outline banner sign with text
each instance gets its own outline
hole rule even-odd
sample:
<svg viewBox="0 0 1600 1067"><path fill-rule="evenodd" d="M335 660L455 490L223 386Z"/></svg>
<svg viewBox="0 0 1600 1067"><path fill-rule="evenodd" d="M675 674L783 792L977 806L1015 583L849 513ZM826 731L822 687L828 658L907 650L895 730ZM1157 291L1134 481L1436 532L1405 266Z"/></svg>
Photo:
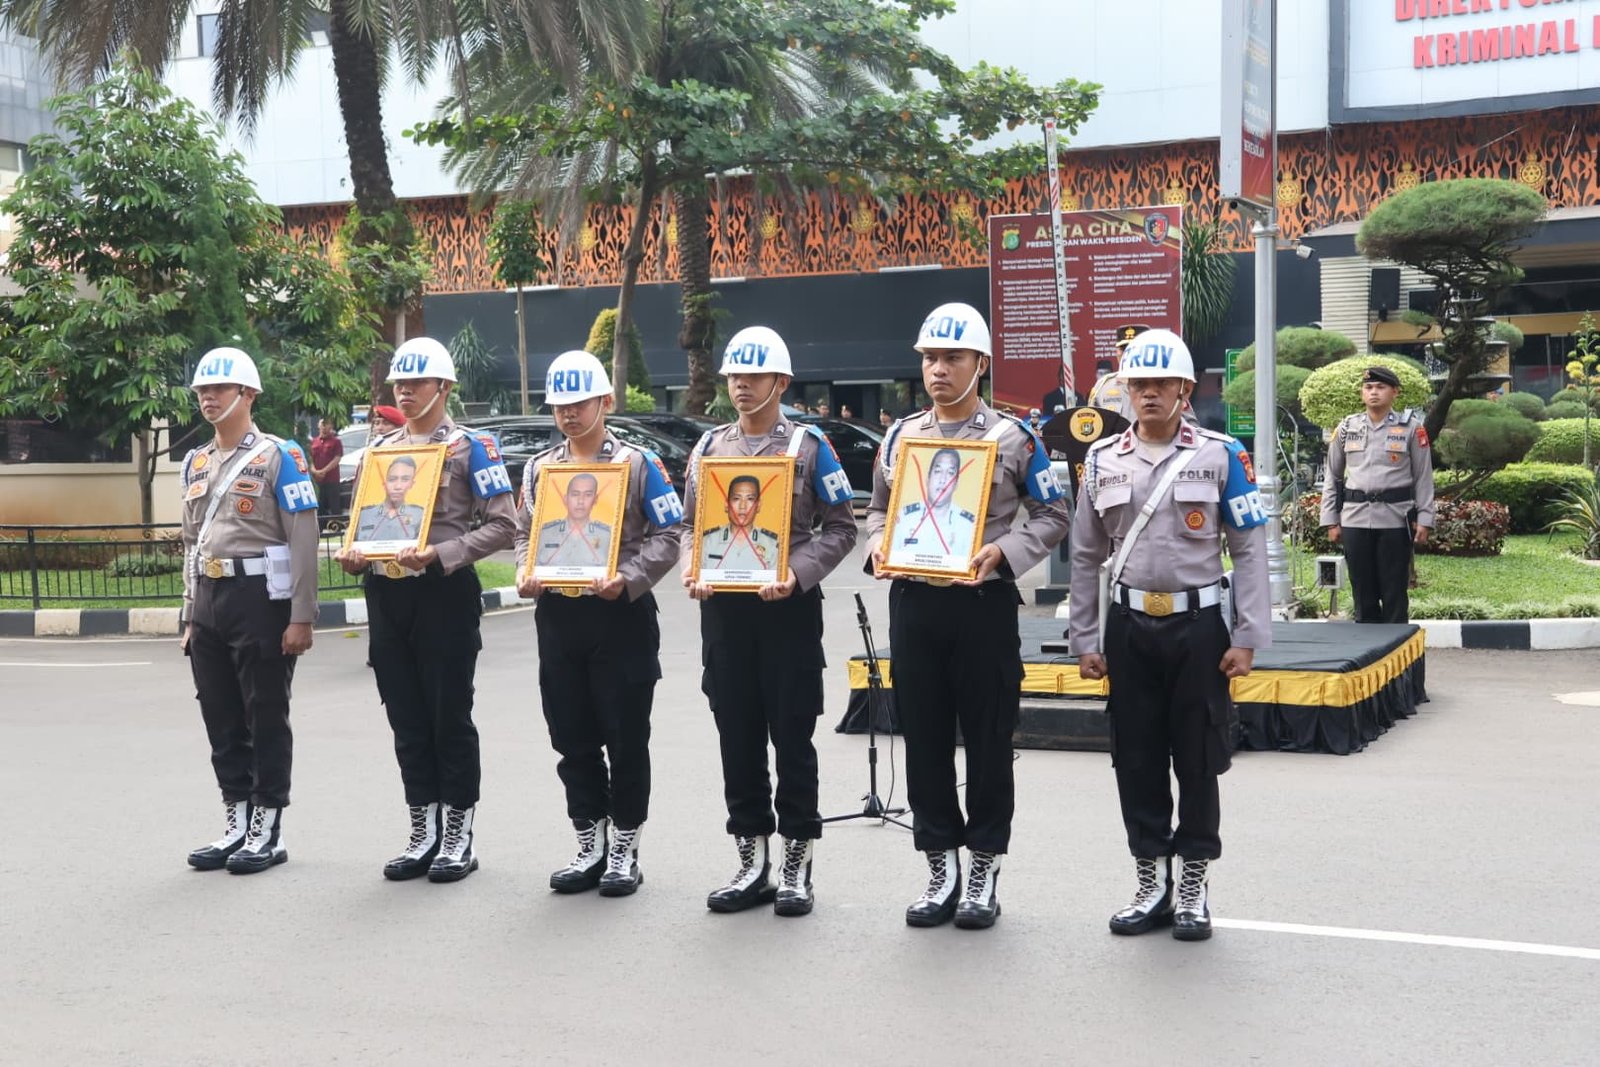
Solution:
<svg viewBox="0 0 1600 1067"><path fill-rule="evenodd" d="M1078 392L1086 394L1095 381L1115 366L1117 327L1136 322L1181 333L1182 207L1164 206L1121 210L1064 212L1062 216L1075 381ZM988 222L991 330L994 344L993 377L994 405L1022 416L1036 407L1048 418L1056 405L1075 407L1072 397L1047 402L1060 385L1061 342L1049 213L989 216Z"/></svg>
<svg viewBox="0 0 1600 1067"><path fill-rule="evenodd" d="M1246 202L1266 212L1271 206L1276 183L1275 0L1224 0L1222 48L1222 115L1218 188L1222 199Z"/></svg>

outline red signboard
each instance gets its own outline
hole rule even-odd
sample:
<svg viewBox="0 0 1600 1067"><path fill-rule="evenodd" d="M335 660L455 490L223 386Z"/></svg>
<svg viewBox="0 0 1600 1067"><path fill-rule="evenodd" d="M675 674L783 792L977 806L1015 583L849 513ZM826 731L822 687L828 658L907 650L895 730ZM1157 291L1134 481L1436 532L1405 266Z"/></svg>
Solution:
<svg viewBox="0 0 1600 1067"><path fill-rule="evenodd" d="M1062 215L1074 370L1077 391L1085 395L1099 376L1115 367L1116 328L1132 323L1181 332L1181 206L1115 210L1069 212ZM1048 418L1054 406L1045 399L1060 386L1061 342L1048 213L994 216L988 218L991 326L994 346L993 387L996 406L1021 414L1037 406ZM1070 397L1054 401L1068 408L1076 406Z"/></svg>
<svg viewBox="0 0 1600 1067"><path fill-rule="evenodd" d="M1219 168L1219 191L1222 198L1251 204L1263 211L1270 210L1276 182L1275 0L1225 0L1223 7L1222 131Z"/></svg>

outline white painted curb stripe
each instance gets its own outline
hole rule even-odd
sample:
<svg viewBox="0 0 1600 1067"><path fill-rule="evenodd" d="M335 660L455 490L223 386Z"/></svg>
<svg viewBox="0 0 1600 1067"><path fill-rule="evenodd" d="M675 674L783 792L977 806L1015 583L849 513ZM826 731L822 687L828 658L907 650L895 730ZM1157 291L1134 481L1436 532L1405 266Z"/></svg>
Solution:
<svg viewBox="0 0 1600 1067"><path fill-rule="evenodd" d="M1535 650L1579 649L1600 646L1600 619L1533 619L1529 621L1530 633L1530 647Z"/></svg>
<svg viewBox="0 0 1600 1067"><path fill-rule="evenodd" d="M345 624L354 625L366 623L369 619L367 603L364 598L352 598L344 601Z"/></svg>
<svg viewBox="0 0 1600 1067"><path fill-rule="evenodd" d="M1219 918L1212 921L1215 927L1262 932L1412 944L1596 960L1600 962L1600 949L1533 943L1362 929Z"/></svg>
<svg viewBox="0 0 1600 1067"><path fill-rule="evenodd" d="M1457 620L1418 620L1418 625L1424 629L1426 648L1462 648L1461 622Z"/></svg>

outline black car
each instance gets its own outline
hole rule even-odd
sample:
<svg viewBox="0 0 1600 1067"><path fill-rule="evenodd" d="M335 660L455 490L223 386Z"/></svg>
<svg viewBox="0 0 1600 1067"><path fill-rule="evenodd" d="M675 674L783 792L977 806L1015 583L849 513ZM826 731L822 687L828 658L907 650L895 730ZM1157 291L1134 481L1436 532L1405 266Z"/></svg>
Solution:
<svg viewBox="0 0 1600 1067"><path fill-rule="evenodd" d="M720 425L713 419L676 413L653 412L649 413L629 413L622 417L657 434L677 441L692 450L706 431Z"/></svg>
<svg viewBox="0 0 1600 1067"><path fill-rule="evenodd" d="M879 429L867 424L841 418L810 415L794 416L795 421L818 426L830 440L850 481L858 506L870 499L873 482L872 469L883 435Z"/></svg>
<svg viewBox="0 0 1600 1067"><path fill-rule="evenodd" d="M526 416L505 416L474 421L471 428L491 432L499 438L501 451L514 487L519 491L527 461L561 439L552 415L530 415ZM686 469L691 448L635 422L630 417L614 416L606 419L606 427L623 443L655 452L664 463L680 496L684 493Z"/></svg>

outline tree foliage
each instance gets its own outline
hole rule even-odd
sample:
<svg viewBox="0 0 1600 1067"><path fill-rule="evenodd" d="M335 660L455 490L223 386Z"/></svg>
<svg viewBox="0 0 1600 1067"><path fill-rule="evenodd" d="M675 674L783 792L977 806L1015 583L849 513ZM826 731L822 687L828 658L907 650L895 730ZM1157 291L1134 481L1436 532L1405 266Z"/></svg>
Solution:
<svg viewBox="0 0 1600 1067"><path fill-rule="evenodd" d="M1539 436L1539 428L1533 421L1507 406L1491 403L1487 409L1473 412L1442 432L1436 442L1439 459L1449 467L1480 472L1490 472L1522 460Z"/></svg>
<svg viewBox="0 0 1600 1067"><path fill-rule="evenodd" d="M1300 401L1300 392L1312 371L1304 367L1290 364L1278 367L1275 382L1277 404L1297 417L1304 417ZM1255 371L1252 369L1239 374L1224 388L1223 399L1231 408L1246 413L1253 413L1255 409Z"/></svg>
<svg viewBox="0 0 1600 1067"><path fill-rule="evenodd" d="M1354 355L1356 351L1355 343L1340 331L1319 329L1312 327L1281 327L1275 335L1275 357L1279 366L1295 366L1313 370ZM1253 370L1257 346L1253 342L1241 352L1236 365L1240 371Z"/></svg>
<svg viewBox="0 0 1600 1067"><path fill-rule="evenodd" d="M1511 259L1520 242L1544 216L1548 207L1542 195L1517 182L1495 179L1467 178L1424 183L1392 195L1374 208L1357 233L1357 248L1366 257L1409 265L1432 277L1441 296L1439 322L1443 340L1433 352L1450 370L1425 424L1431 435L1443 428L1450 403L1469 392L1472 377L1485 371L1492 350L1488 344L1493 336L1482 321L1493 308L1496 296L1518 280L1522 273Z"/></svg>
<svg viewBox="0 0 1600 1067"><path fill-rule="evenodd" d="M1580 319L1575 349L1564 369L1569 384L1568 388L1584 405L1584 446L1582 462L1587 467L1593 467L1594 453L1590 443L1590 421L1600 396L1600 332L1591 313L1585 312Z"/></svg>
<svg viewBox="0 0 1600 1067"><path fill-rule="evenodd" d="M1367 368L1376 365L1387 366L1396 373L1402 384L1395 402L1395 409L1420 408L1428 405L1432 390L1426 376L1413 361L1395 358L1389 355L1351 356L1311 372L1300 392L1301 407L1305 417L1317 426L1331 430L1346 416L1364 410L1359 383Z"/></svg>
<svg viewBox="0 0 1600 1067"><path fill-rule="evenodd" d="M291 433L293 411L330 413L366 393L361 367L376 335L373 317L360 312L357 289L350 276L284 236L278 211L257 198L236 155L222 155L214 127L147 73L127 67L85 91L52 102L61 134L38 137L29 146L32 165L0 208L13 217L17 236L9 251L11 274L22 293L4 302L5 335L0 342L0 413L25 413L49 419L91 411L106 440L140 439L154 422L188 423L192 410L187 377L196 356L217 344L237 345L258 357L266 395L259 419L265 428Z"/></svg>
<svg viewBox="0 0 1600 1067"><path fill-rule="evenodd" d="M612 371L612 357L615 347L615 336L618 319L617 309L608 307L598 312L584 345L584 350L597 357L605 367L609 375ZM651 383L649 372L643 358L641 338L636 326L630 322L627 333L626 344L630 357L628 361L628 388L637 389L648 393Z"/></svg>
<svg viewBox="0 0 1600 1067"><path fill-rule="evenodd" d="M1188 343L1193 346L1214 336L1220 331L1232 303L1237 263L1223 248L1221 220L1217 218L1207 221L1186 218L1183 225L1182 259L1180 275L1182 292L1183 332Z"/></svg>

